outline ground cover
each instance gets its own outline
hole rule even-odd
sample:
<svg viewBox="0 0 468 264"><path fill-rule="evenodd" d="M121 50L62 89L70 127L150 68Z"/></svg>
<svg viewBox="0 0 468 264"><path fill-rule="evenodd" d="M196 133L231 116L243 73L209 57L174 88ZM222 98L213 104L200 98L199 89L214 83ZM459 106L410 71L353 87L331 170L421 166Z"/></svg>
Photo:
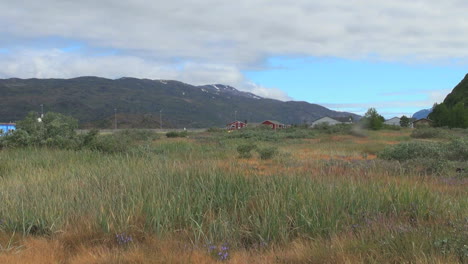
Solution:
<svg viewBox="0 0 468 264"><path fill-rule="evenodd" d="M417 159L398 160L385 158L381 153L388 153L401 144L432 141L410 137L412 130L366 131L357 135L347 130L333 132L295 129L281 132L264 131L188 133L186 138L145 137L121 151L106 152L86 148L81 150L38 147L6 148L0 151L0 263L214 263L222 261L229 263L461 263L468 258L468 193L467 160L447 160L439 170L426 170L424 162ZM241 157L238 148L242 145L252 145L250 158ZM267 158L261 154L267 149L274 149L274 154ZM438 144L451 144L447 139L433 139Z"/></svg>

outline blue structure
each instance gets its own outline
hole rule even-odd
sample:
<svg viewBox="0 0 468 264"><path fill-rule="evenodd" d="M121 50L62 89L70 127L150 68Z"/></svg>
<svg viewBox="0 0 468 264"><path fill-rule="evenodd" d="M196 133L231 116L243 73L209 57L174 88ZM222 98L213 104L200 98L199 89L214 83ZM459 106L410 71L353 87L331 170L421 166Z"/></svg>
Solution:
<svg viewBox="0 0 468 264"><path fill-rule="evenodd" d="M14 123L0 123L0 136L4 135L16 129L16 124Z"/></svg>

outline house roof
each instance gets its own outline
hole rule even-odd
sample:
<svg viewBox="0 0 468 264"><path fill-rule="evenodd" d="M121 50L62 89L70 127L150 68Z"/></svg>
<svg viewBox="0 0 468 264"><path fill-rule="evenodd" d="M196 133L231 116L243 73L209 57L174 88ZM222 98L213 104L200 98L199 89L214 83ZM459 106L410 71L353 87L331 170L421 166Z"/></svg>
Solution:
<svg viewBox="0 0 468 264"><path fill-rule="evenodd" d="M314 122L315 122L319 120L326 118L332 119L339 122L350 122L352 121L352 117L334 117L324 116L322 117L321 117L313 121Z"/></svg>

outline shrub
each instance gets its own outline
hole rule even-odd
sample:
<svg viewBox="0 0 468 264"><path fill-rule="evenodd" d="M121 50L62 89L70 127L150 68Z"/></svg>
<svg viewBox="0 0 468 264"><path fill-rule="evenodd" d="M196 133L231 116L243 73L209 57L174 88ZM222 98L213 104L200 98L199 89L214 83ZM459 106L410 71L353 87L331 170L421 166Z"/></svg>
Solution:
<svg viewBox="0 0 468 264"><path fill-rule="evenodd" d="M224 132L227 130L225 129L224 129L216 127L211 127L207 129L207 132L214 133L219 133Z"/></svg>
<svg viewBox="0 0 468 264"><path fill-rule="evenodd" d="M430 142L411 142L401 143L397 145L386 147L383 151L378 154L379 158L390 160L394 160L403 161L415 159L426 159L434 161L446 160L455 161L468 161L468 138L453 139L450 143Z"/></svg>
<svg viewBox="0 0 468 264"><path fill-rule="evenodd" d="M141 129L129 129L121 131L120 131L115 134L121 137L126 137L128 140L133 141L142 141L159 139L160 136L155 132L153 131Z"/></svg>
<svg viewBox="0 0 468 264"><path fill-rule="evenodd" d="M383 124L382 127L382 129L388 130L392 130L397 131L401 130L401 126L393 125Z"/></svg>
<svg viewBox="0 0 468 264"><path fill-rule="evenodd" d="M262 148L258 148L257 151L259 153L260 157L262 160L271 159L277 152L277 151L276 147L266 147Z"/></svg>
<svg viewBox="0 0 468 264"><path fill-rule="evenodd" d="M378 154L379 158L390 160L395 160L402 161L419 158L445 158L447 155L447 149L445 144L433 142L407 142L392 146L386 147L383 151Z"/></svg>
<svg viewBox="0 0 468 264"><path fill-rule="evenodd" d="M166 137L171 138L183 137L187 137L187 131L183 131L179 132L175 131L171 131L166 133Z"/></svg>
<svg viewBox="0 0 468 264"><path fill-rule="evenodd" d="M33 112L31 112L22 120L17 122L17 129L2 139L2 145L14 147L23 146L45 146L63 148L76 148L79 143L78 137L75 130L78 126L77 120L71 117L57 113L49 112L45 114L41 121L38 121L37 115Z"/></svg>
<svg viewBox="0 0 468 264"><path fill-rule="evenodd" d="M464 161L468 161L468 137L463 137L465 138L460 138L452 140L452 141L448 146L449 153L449 157L451 160Z"/></svg>
<svg viewBox="0 0 468 264"><path fill-rule="evenodd" d="M242 144L244 145L239 145L237 148L237 150L239 154L239 158L250 158L252 156L251 151L256 148L256 145L254 144Z"/></svg>
<svg viewBox="0 0 468 264"><path fill-rule="evenodd" d="M313 129L314 130L322 132L329 134L334 134L338 133L345 134L350 133L350 132L352 129L352 125L348 124L342 124L330 125L327 123L322 123L314 126Z"/></svg>
<svg viewBox="0 0 468 264"><path fill-rule="evenodd" d="M91 136L95 133L90 131L84 138L88 141L82 146L85 148L106 153L116 153L123 152L127 151L131 143L130 139L122 136L117 133L108 135L97 135L91 138Z"/></svg>
<svg viewBox="0 0 468 264"><path fill-rule="evenodd" d="M430 138L442 138L447 136L447 132L442 129L438 128L424 127L421 128L418 128L412 131L411 137L416 138L421 138L425 139Z"/></svg>
<svg viewBox="0 0 468 264"><path fill-rule="evenodd" d="M450 164L447 160L443 159L423 158L417 158L409 160L402 163L403 168L404 168L409 172L416 173L424 175L441 175L446 172L450 168L451 168Z"/></svg>

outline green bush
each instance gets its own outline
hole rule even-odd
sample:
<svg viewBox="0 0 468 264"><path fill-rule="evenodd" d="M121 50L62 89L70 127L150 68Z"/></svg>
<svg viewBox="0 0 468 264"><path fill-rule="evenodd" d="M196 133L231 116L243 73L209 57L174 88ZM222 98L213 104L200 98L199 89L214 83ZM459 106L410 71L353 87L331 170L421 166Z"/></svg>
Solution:
<svg viewBox="0 0 468 264"><path fill-rule="evenodd" d="M447 132L444 130L440 128L423 127L421 128L414 129L412 133L411 132L411 137L416 138L428 139L429 138L443 138L447 136Z"/></svg>
<svg viewBox="0 0 468 264"><path fill-rule="evenodd" d="M76 148L80 142L75 130L78 126L77 120L71 117L57 113L49 112L39 121L36 113L30 112L25 119L17 122L17 129L1 139L2 146L12 147L29 146L44 146L62 148Z"/></svg>
<svg viewBox="0 0 468 264"><path fill-rule="evenodd" d="M224 129L216 127L211 127L207 129L207 132L214 133L221 133L226 131L226 129Z"/></svg>
<svg viewBox="0 0 468 264"><path fill-rule="evenodd" d="M313 129L314 130L325 133L330 134L349 134L352 129L352 125L348 124L342 124L330 125L327 123L322 123L314 126Z"/></svg>
<svg viewBox="0 0 468 264"><path fill-rule="evenodd" d="M161 137L155 132L150 130L138 129L128 129L126 130L120 131L116 133L119 136L128 138L128 140L133 141L142 141L159 139Z"/></svg>
<svg viewBox="0 0 468 264"><path fill-rule="evenodd" d="M392 125L384 124L382 125L382 129L388 130L392 130L397 131L401 130L401 126L396 125Z"/></svg>
<svg viewBox="0 0 468 264"><path fill-rule="evenodd" d="M440 160L459 161L468 161L468 139L466 138L460 138L453 140L449 143L433 142L421 142L421 141L401 143L397 145L386 147L383 151L378 154L379 158L390 160L407 161L405 160L420 159Z"/></svg>
<svg viewBox="0 0 468 264"><path fill-rule="evenodd" d="M183 137L187 137L187 131L183 131L179 132L175 131L171 131L166 133L166 137L171 138Z"/></svg>
<svg viewBox="0 0 468 264"><path fill-rule="evenodd" d="M465 138L459 138L452 140L448 147L449 151L449 157L451 160L464 161L468 161L468 137L463 137Z"/></svg>
<svg viewBox="0 0 468 264"><path fill-rule="evenodd" d="M237 150L239 154L239 158L250 158L252 156L251 151L255 149L257 146L254 144L242 144L244 145L239 145L237 148Z"/></svg>
<svg viewBox="0 0 468 264"><path fill-rule="evenodd" d="M266 147L262 148L258 148L257 151L259 153L260 157L262 160L271 159L277 152L277 148L275 147Z"/></svg>
<svg viewBox="0 0 468 264"><path fill-rule="evenodd" d="M403 161L412 159L423 158L445 158L447 155L447 148L445 144L433 142L405 142L397 145L386 147L383 151L378 154L379 158L390 160L394 160Z"/></svg>

